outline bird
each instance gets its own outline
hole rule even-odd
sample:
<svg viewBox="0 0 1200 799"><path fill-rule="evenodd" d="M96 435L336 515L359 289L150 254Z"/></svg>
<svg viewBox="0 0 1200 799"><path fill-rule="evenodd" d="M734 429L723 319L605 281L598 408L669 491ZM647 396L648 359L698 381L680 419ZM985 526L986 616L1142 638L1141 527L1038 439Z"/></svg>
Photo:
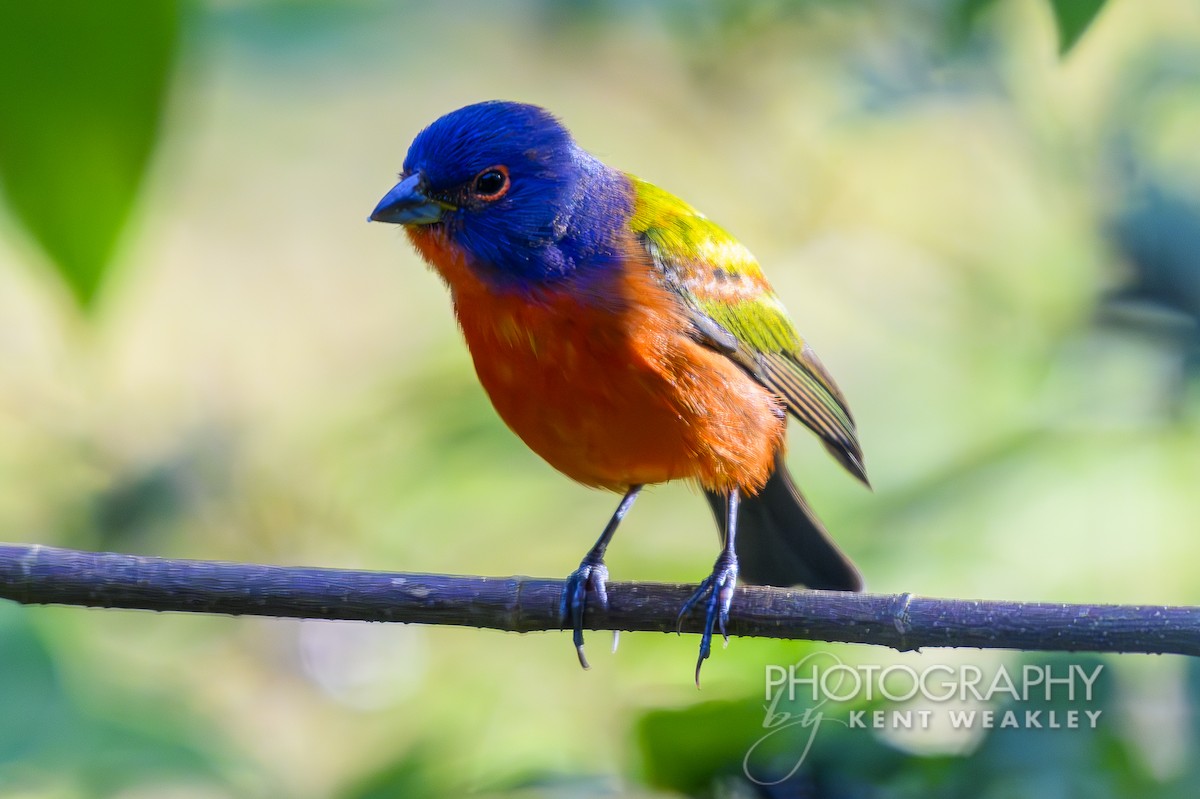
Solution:
<svg viewBox="0 0 1200 799"><path fill-rule="evenodd" d="M589 603L608 607L606 548L644 486L682 479L700 486L716 519L721 545L713 568L682 607L679 621L699 605L705 612L695 679L710 654L714 627L728 643L726 628L737 582L861 592L862 574L831 539L792 480L784 460L788 414L799 419L847 471L869 487L856 426L844 396L809 344L801 337L749 249L685 201L648 182L609 166L581 147L558 117L536 105L494 99L465 106L436 119L411 140L398 180L373 209L368 220L401 225L418 253L443 280L480 381L499 416L523 442L558 471L581 484L623 495L598 539L565 583L560 610L584 669L583 618Z"/></svg>

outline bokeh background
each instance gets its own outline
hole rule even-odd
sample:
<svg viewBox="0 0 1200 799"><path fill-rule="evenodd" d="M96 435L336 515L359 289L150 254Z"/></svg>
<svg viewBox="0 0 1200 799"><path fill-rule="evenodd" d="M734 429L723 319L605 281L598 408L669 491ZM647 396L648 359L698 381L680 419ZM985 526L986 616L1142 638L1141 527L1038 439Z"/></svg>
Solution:
<svg viewBox="0 0 1200 799"><path fill-rule="evenodd" d="M858 487L799 429L789 457L813 504L877 591L1022 600L1200 604L1200 440L1195 377L1200 361L1200 5L1189 0L833 2L459 2L160 0L114 4L3 4L0 35L0 539L203 559L479 574L566 575L590 545L617 498L574 485L538 460L496 418L476 381L442 287L394 228L363 221L397 173L412 135L443 112L486 98L518 99L551 107L599 157L686 197L750 246L855 408L875 493ZM741 779L741 756L762 731L764 667L827 651L851 663L1020 663L1016 653L924 652L737 639L706 663L701 693L691 683L695 638L629 633L611 658L603 634L592 634L593 670L579 670L566 635L4 606L0 606L0 793L6 797L129 797L670 796L1192 796L1200 782L1195 670L1181 657L1107 656L1097 732L824 733L799 775L768 792ZM613 579L695 582L708 573L717 543L705 504L686 486L662 486L640 501L609 554Z"/></svg>

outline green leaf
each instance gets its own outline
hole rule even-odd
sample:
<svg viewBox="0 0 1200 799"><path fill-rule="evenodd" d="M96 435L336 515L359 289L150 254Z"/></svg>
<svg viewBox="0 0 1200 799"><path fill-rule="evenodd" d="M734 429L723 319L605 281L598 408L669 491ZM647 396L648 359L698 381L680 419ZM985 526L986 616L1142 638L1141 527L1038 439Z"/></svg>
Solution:
<svg viewBox="0 0 1200 799"><path fill-rule="evenodd" d="M1060 55L1065 56L1076 44L1105 4L1106 0L1050 0L1058 31Z"/></svg>
<svg viewBox="0 0 1200 799"><path fill-rule="evenodd" d="M80 303L86 307L94 300L133 204L157 136L168 82L177 51L180 23L180 0L126 0L116 3L0 2L0 156L0 184L15 216L45 251Z"/></svg>

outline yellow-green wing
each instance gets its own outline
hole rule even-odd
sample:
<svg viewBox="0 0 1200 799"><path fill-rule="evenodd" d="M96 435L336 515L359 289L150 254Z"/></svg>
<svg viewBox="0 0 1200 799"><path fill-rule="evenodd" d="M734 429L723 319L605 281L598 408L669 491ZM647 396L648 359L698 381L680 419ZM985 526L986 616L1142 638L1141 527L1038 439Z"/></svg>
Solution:
<svg viewBox="0 0 1200 799"><path fill-rule="evenodd" d="M631 224L670 288L679 295L692 320L696 339L725 354L783 400L790 412L821 437L827 448L853 475L866 482L861 450L857 440L855 425L843 395L814 352L798 334L751 253L731 235L674 195L631 176L635 199Z"/></svg>

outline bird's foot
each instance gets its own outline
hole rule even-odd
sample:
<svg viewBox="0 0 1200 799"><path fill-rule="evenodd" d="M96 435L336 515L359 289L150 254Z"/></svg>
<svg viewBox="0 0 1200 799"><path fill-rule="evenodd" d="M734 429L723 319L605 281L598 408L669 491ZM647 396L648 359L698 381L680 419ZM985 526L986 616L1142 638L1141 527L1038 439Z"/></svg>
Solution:
<svg viewBox="0 0 1200 799"><path fill-rule="evenodd" d="M569 619L573 629L573 640L580 664L585 670L590 667L583 650L583 618L587 603L589 593L593 593L600 608L607 609L608 605L607 586L608 570L601 557L590 554L582 560L579 568L567 578L563 593L560 612L564 629Z"/></svg>
<svg viewBox="0 0 1200 799"><path fill-rule="evenodd" d="M698 588L685 603L677 619L677 629L691 609L703 600L705 609L705 619L695 673L695 680L698 688L701 666L710 655L714 620L727 645L728 641L726 628L738 572L737 556L731 551L723 550L715 562L712 574L703 581Z"/></svg>

